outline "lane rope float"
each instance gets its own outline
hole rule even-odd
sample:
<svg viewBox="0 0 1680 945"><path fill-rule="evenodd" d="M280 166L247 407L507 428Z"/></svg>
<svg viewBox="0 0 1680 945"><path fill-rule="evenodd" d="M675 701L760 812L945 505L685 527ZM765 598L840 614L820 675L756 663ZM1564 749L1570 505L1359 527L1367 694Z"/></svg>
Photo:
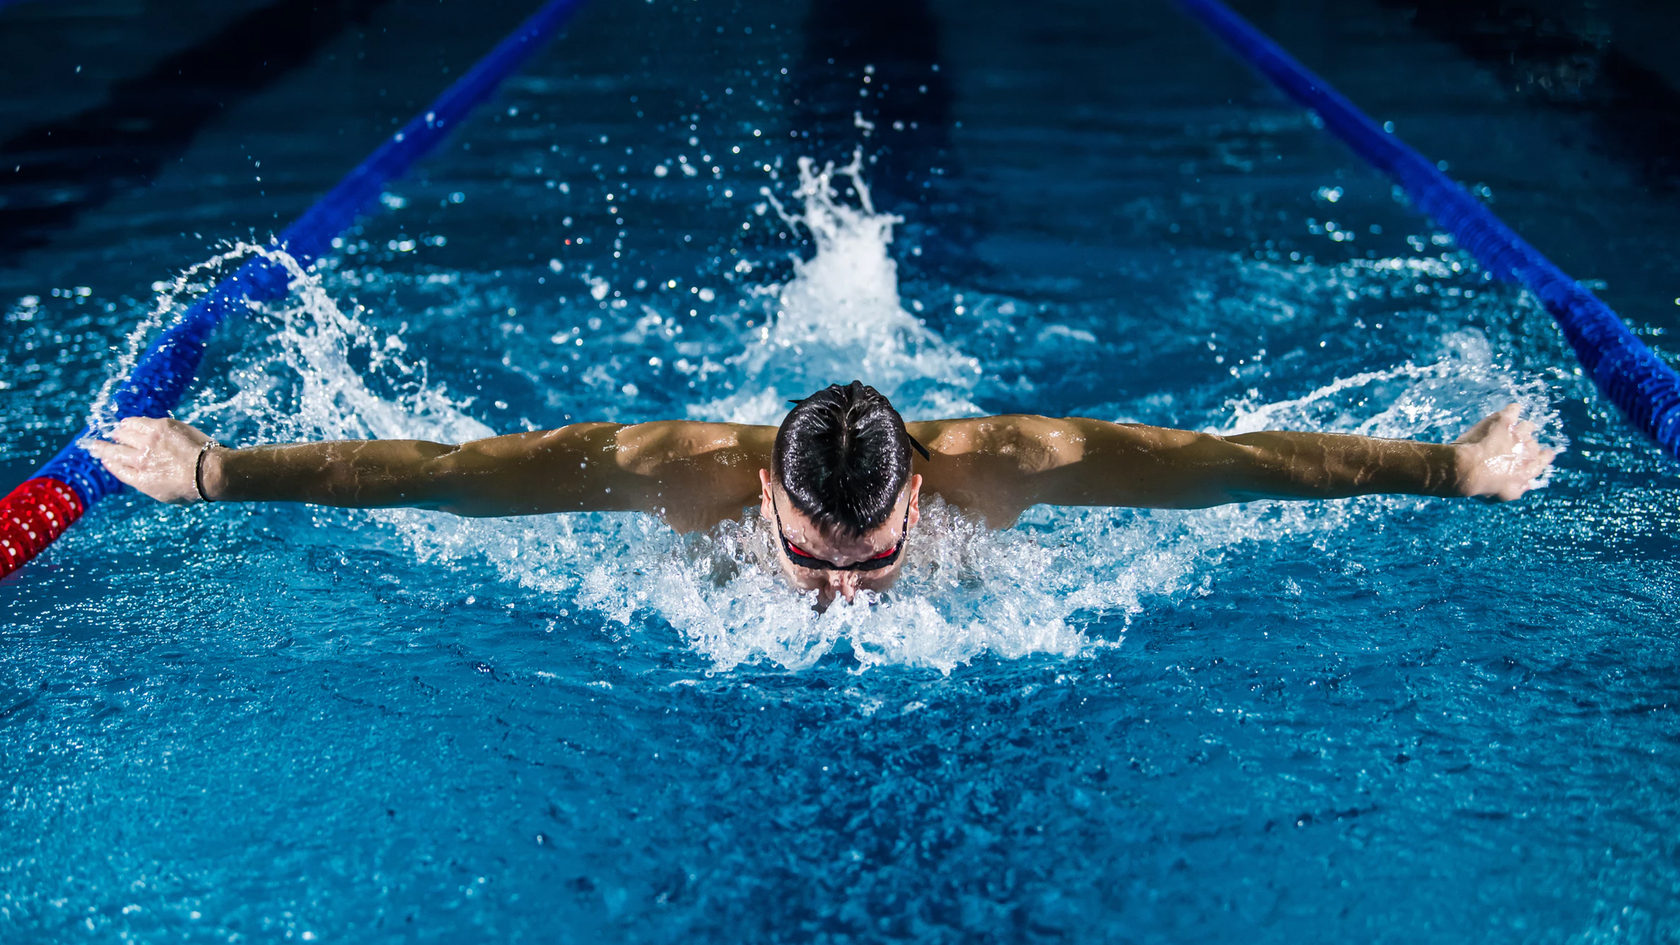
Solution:
<svg viewBox="0 0 1680 945"><path fill-rule="evenodd" d="M330 249L332 240L377 205L386 186L439 144L444 137L563 26L584 0L551 0L506 37L422 112L402 127L276 238L277 246L306 267ZM110 400L110 419L167 416L196 376L205 346L214 330L228 315L248 311L248 303L281 298L289 292L289 277L282 263L259 256L250 260L196 301L150 344ZM77 444L92 428L84 428L63 449L0 502L0 578L16 570L56 540L95 503L125 488Z"/></svg>
<svg viewBox="0 0 1680 945"><path fill-rule="evenodd" d="M1387 174L1419 209L1441 226L1496 279L1519 282L1537 297L1558 325L1594 384L1636 426L1672 456L1680 459L1680 375L1636 336L1607 304L1548 260L1465 189L1392 133L1385 131L1336 90L1218 0L1179 0L1180 7L1224 42L1240 58L1301 105L1315 112L1327 128L1370 164Z"/></svg>

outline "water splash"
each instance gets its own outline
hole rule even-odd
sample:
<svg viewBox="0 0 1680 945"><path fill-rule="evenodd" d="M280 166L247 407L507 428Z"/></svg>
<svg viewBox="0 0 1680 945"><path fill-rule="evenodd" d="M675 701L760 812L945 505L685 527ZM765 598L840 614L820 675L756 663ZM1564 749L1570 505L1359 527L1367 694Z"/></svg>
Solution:
<svg viewBox="0 0 1680 945"><path fill-rule="evenodd" d="M118 419L111 405L115 393L132 373L146 347L157 332L173 317L177 317L224 278L253 257L261 257L288 265L288 271L298 271L299 267L288 255L276 249L243 242L235 242L228 249L184 270L168 281L152 284L155 295L153 305L128 334L119 355L89 407L87 423L97 434L108 432Z"/></svg>
<svg viewBox="0 0 1680 945"><path fill-rule="evenodd" d="M495 431L464 413L465 401L452 397L443 385L431 381L424 360L410 359L400 333L383 333L341 308L319 274L305 270L293 257L275 249L250 247L288 270L293 292L284 299L264 305L252 319L271 328L263 342L236 351L225 385L213 381L187 407L183 415L190 421L210 417L232 417L234 428L250 439L269 442L317 439L428 437L453 442L493 435Z"/></svg>
<svg viewBox="0 0 1680 945"><path fill-rule="evenodd" d="M906 416L957 416L980 412L970 398L982 366L905 309L900 299L897 266L890 254L894 228L903 218L875 211L862 171L863 152L857 151L849 164L837 169L831 161L819 167L810 158L799 158L794 210L766 188L763 196L790 231L809 233L815 251L808 257L793 256L793 278L760 292L770 303L767 322L739 341L740 351L725 361L740 378L736 395L692 406L690 417L750 423L778 423L787 402L829 385L861 378L887 395ZM856 206L845 202L836 182L843 177L856 197Z"/></svg>

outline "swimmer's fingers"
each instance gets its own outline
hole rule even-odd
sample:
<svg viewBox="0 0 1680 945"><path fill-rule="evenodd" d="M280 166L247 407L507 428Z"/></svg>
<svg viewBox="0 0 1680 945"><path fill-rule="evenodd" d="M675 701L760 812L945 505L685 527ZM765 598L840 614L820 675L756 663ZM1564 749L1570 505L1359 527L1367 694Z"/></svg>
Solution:
<svg viewBox="0 0 1680 945"><path fill-rule="evenodd" d="M79 441L78 445L91 456L98 460L109 473L125 485L138 489L143 476L143 465L146 451L119 443L89 437Z"/></svg>
<svg viewBox="0 0 1680 945"><path fill-rule="evenodd" d="M145 449L151 448L173 432L184 435L184 431L191 430L196 433L189 425L167 418L130 417L122 420L114 425L108 436L111 441L125 445Z"/></svg>
<svg viewBox="0 0 1680 945"><path fill-rule="evenodd" d="M115 474L119 468L131 469L138 466L144 455L144 451L135 447L119 443L96 439L90 437L79 441L82 448L95 458L99 460Z"/></svg>
<svg viewBox="0 0 1680 945"><path fill-rule="evenodd" d="M82 440L80 444L84 450L100 462L110 474L126 485L138 489L143 477L142 465L144 452L137 449L119 444L89 438Z"/></svg>
<svg viewBox="0 0 1680 945"><path fill-rule="evenodd" d="M1513 403L1476 423L1456 441L1461 460L1463 494L1498 501L1510 501L1537 487L1556 455L1556 450L1541 445L1537 439L1538 425L1532 421L1521 419L1521 405Z"/></svg>
<svg viewBox="0 0 1680 945"><path fill-rule="evenodd" d="M1509 429L1517 422L1521 409L1520 404L1512 403L1482 419L1467 430L1457 439L1457 443L1472 443L1484 440L1501 428Z"/></svg>
<svg viewBox="0 0 1680 945"><path fill-rule="evenodd" d="M1521 472L1526 478L1522 485L1518 495L1524 494L1539 487L1557 454L1557 450L1546 447L1536 447L1528 453L1521 466Z"/></svg>
<svg viewBox="0 0 1680 945"><path fill-rule="evenodd" d="M1558 451L1552 448L1542 448L1539 452L1537 460L1529 480L1522 489L1524 493L1541 487L1542 480L1554 461Z"/></svg>
<svg viewBox="0 0 1680 945"><path fill-rule="evenodd" d="M1543 478L1558 453L1555 449L1540 446L1530 437L1525 441L1520 441L1502 458L1505 462L1491 465L1503 465L1505 468L1493 496L1501 501L1511 501L1539 487Z"/></svg>
<svg viewBox="0 0 1680 945"><path fill-rule="evenodd" d="M1556 450L1541 445L1535 437L1539 427L1533 421L1521 420L1513 423L1510 428L1512 442L1509 451L1514 460L1515 478L1522 480L1511 498L1515 498L1537 487L1539 481L1551 464L1556 455Z"/></svg>
<svg viewBox="0 0 1680 945"><path fill-rule="evenodd" d="M89 438L81 442L82 448L102 462L113 475L127 485L159 501L179 504L197 501L196 467L199 451L209 437L187 424L170 419L144 418L128 418L113 426L108 440Z"/></svg>
<svg viewBox="0 0 1680 945"><path fill-rule="evenodd" d="M141 452L129 447L89 438L83 440L80 444L84 450L100 462L108 472L126 485L133 486L140 475Z"/></svg>

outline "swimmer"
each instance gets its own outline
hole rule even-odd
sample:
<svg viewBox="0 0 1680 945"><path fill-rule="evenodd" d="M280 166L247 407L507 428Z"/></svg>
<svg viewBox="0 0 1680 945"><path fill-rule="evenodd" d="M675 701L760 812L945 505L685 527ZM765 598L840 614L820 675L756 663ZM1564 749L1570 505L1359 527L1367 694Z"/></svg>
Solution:
<svg viewBox="0 0 1680 945"><path fill-rule="evenodd" d="M410 440L336 441L228 449L180 420L131 418L118 422L106 440L87 438L82 445L122 482L161 502L292 501L343 507L419 507L468 516L501 516L596 510L632 510L658 515L679 531L705 530L757 503L787 583L800 591L817 591L819 605L890 587L902 570L925 491L997 528L1009 527L1031 505L1197 508L1262 499L1327 499L1377 493L1512 500L1535 487L1556 453L1537 444L1534 423L1521 419L1515 403L1484 419L1449 444L1306 432L1259 432L1225 436L1091 419L1009 415L905 423L883 394L854 380L798 400L779 427L710 422L580 423L552 430L498 436L456 445Z"/></svg>

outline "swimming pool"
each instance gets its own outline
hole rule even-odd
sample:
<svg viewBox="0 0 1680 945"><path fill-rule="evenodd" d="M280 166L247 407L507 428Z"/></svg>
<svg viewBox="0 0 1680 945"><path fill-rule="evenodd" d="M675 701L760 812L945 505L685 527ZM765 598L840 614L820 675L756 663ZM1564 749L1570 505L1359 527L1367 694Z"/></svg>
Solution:
<svg viewBox="0 0 1680 945"><path fill-rule="evenodd" d="M751 524L688 540L628 515L469 522L417 513L108 502L6 586L0 641L0 940L671 940L1056 940L1670 941L1678 926L1675 501L1671 468L1593 393L1542 310L1485 279L1349 156L1166 6L897 4L881 36L829 11L661 2L594 6L290 299L219 335L184 414L231 443L342 435L464 437L596 418L708 417L774 422L784 398L860 375L911 415L1027 409L1222 430L1285 426L1442 438L1511 397L1544 415L1562 454L1551 487L1510 506L1385 499L1179 512L1035 510L1017 530L987 535L936 509L912 540L909 576L889 600L816 614L754 567ZM310 14L316 47L180 133L131 143L139 180L94 165L68 184L0 270L7 335L4 471L16 482L67 438L178 270L285 223L526 11L365 4ZM1490 194L1502 216L1623 312L1661 350L1674 323L1673 183L1607 133L1591 81L1560 109L1553 90L1581 65L1518 59L1530 82L1375 4L1257 19L1374 114ZM108 91L266 8L153 11L91 4L86 28L56 6L20 3L1 12L18 78L50 80L51 96L2 96L8 139L64 160L23 131L182 112L192 97L158 79L98 110ZM1618 26L1598 65L1637 43L1612 14L1562 7L1579 33Z"/></svg>

